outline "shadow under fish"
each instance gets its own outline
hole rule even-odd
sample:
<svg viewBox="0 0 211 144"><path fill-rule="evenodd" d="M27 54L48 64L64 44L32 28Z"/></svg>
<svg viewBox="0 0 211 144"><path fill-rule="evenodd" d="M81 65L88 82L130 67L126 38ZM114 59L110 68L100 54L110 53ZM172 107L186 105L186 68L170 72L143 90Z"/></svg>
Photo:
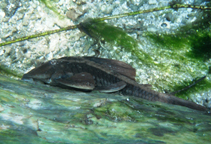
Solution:
<svg viewBox="0 0 211 144"><path fill-rule="evenodd" d="M187 107L193 109L202 111L206 111L208 109L205 107L197 104L193 102L178 98L170 94L160 93L151 89L151 85L145 84L140 84L135 81L136 71L133 67L126 63L116 60L102 58L92 57L63 57L63 58L51 60L23 75L22 80L27 80L31 79L43 82L50 85L57 86L64 86L81 90L90 91L95 90L106 93L118 92L123 95L126 95L138 97L148 100L153 101L158 101L170 104L178 105Z"/></svg>

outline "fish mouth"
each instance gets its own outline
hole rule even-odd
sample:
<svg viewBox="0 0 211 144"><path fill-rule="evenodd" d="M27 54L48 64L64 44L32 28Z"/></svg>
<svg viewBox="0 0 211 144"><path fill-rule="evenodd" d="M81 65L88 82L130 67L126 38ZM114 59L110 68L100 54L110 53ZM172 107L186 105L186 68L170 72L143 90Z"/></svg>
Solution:
<svg viewBox="0 0 211 144"><path fill-rule="evenodd" d="M21 80L28 81L29 79L33 79L27 74L24 74L22 78L21 79Z"/></svg>

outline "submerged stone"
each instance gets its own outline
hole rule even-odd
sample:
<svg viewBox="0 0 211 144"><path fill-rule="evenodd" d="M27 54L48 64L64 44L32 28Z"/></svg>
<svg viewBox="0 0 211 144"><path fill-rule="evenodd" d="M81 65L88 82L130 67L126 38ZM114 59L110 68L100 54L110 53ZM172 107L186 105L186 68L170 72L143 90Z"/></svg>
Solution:
<svg viewBox="0 0 211 144"><path fill-rule="evenodd" d="M179 143L205 143L210 141L211 133L210 129L211 125L210 121L211 115L208 113L198 111L183 107L165 104L157 102L154 103L138 98L126 96L122 96L115 94L107 94L96 92L83 92L49 86L39 83L32 83L11 79L4 76L0 76L0 109L1 107L0 116L0 138L2 143L11 143L15 142L22 143L30 141L32 143L83 143L87 141L94 143L171 143L173 139Z"/></svg>

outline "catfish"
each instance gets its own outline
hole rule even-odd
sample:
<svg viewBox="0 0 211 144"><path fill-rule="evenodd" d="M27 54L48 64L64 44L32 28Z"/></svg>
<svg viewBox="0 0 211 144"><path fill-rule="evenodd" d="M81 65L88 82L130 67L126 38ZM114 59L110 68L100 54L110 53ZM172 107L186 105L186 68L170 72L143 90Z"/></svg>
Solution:
<svg viewBox="0 0 211 144"><path fill-rule="evenodd" d="M136 71L133 67L126 63L116 60L102 58L83 56L85 57L63 57L58 59L54 59L47 62L33 69L27 73L23 75L22 80L29 80L40 81L44 83L49 85L62 87L63 86L80 90L90 91L95 90L106 93L118 92L119 94L138 97L151 101L158 101L170 104L184 106L193 109L201 111L205 111L208 109L205 107L197 104L193 102L189 101L176 97L171 94L163 93L158 92L151 89L151 85L145 84L140 84L135 81Z"/></svg>

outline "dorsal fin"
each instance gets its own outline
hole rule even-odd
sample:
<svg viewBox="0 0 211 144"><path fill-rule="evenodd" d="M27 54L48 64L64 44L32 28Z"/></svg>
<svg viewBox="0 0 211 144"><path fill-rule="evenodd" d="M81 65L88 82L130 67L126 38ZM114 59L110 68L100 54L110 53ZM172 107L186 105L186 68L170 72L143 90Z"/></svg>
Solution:
<svg viewBox="0 0 211 144"><path fill-rule="evenodd" d="M116 60L102 58L92 57L83 57L86 59L92 61L101 65L104 67L114 71L115 72L123 75L128 77L129 78L133 80L135 80L136 72L136 70L130 65L124 62L123 62Z"/></svg>

